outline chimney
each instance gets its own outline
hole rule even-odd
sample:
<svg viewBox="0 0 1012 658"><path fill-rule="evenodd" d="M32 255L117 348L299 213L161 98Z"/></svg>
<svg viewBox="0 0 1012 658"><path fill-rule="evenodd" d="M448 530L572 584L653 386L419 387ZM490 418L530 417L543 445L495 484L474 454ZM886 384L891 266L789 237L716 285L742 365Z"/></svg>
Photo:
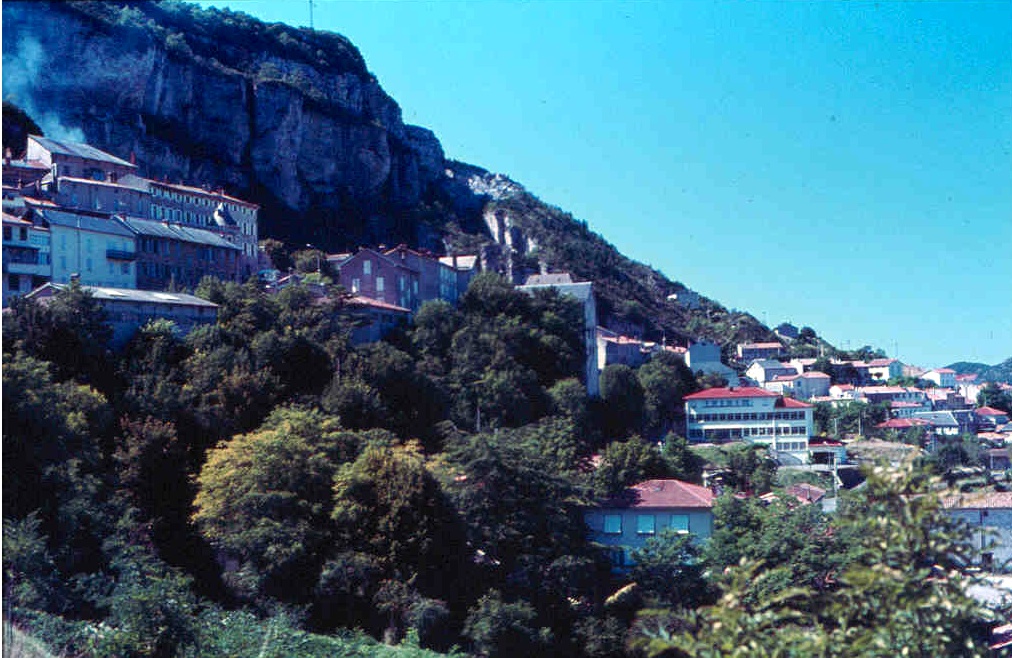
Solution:
<svg viewBox="0 0 1012 658"><path fill-rule="evenodd" d="M129 160L132 165L136 165L136 155L134 151L131 151Z"/></svg>

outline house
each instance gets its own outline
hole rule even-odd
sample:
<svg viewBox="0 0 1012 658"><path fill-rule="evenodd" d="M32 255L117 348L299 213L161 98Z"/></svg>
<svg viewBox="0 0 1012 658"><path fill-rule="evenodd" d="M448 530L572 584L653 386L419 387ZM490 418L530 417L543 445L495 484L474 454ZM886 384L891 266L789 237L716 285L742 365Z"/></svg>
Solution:
<svg viewBox="0 0 1012 658"><path fill-rule="evenodd" d="M931 409L936 411L969 409L972 405L968 404L964 396L953 389L936 387L925 391L925 394L931 406Z"/></svg>
<svg viewBox="0 0 1012 658"><path fill-rule="evenodd" d="M1002 410L987 406L983 406L974 410L977 420L978 427L985 430L993 430L1009 423L1009 414Z"/></svg>
<svg viewBox="0 0 1012 658"><path fill-rule="evenodd" d="M524 285L519 285L515 289L532 294L538 290L554 289L563 295L575 298L582 306L584 319L585 373L584 371L585 383L588 395L596 397L599 393L599 374L597 348L597 314L592 282L574 282L568 273L533 275L527 279Z"/></svg>
<svg viewBox="0 0 1012 658"><path fill-rule="evenodd" d="M901 377L903 373L903 364L896 359L888 358L880 358L863 363L867 370L868 376L874 381L880 381L884 382Z"/></svg>
<svg viewBox="0 0 1012 658"><path fill-rule="evenodd" d="M244 280L256 271L258 264L258 205L226 194L221 188L214 190L153 180L144 180L150 195L150 219L180 224L214 231L227 241L237 246L240 252L239 276Z"/></svg>
<svg viewBox="0 0 1012 658"><path fill-rule="evenodd" d="M35 135L28 135L25 160L48 168L54 181L61 177L66 177L104 181L115 183L123 176L136 173L136 165L86 144L54 139Z"/></svg>
<svg viewBox="0 0 1012 658"><path fill-rule="evenodd" d="M402 244L383 253L387 257L400 262L410 269L417 272L419 285L418 296L419 305L425 301L440 299L454 304L463 290L459 289L457 272L452 268L430 254L413 250Z"/></svg>
<svg viewBox="0 0 1012 658"><path fill-rule="evenodd" d="M439 261L453 272L456 278L456 288L458 297L466 291L471 280L479 273L481 264L478 255L460 255L454 254L447 256L439 257Z"/></svg>
<svg viewBox="0 0 1012 658"><path fill-rule="evenodd" d="M940 368L928 371L920 376L920 379L933 383L936 387L949 388L955 388L956 384L956 375L955 371L949 368Z"/></svg>
<svg viewBox="0 0 1012 658"><path fill-rule="evenodd" d="M135 237L136 288L144 290L163 290L181 287L193 290L204 276L211 276L226 281L243 281L244 265L240 246L232 243L212 231L188 226L132 217L121 217L120 222L130 230Z"/></svg>
<svg viewBox="0 0 1012 658"><path fill-rule="evenodd" d="M698 442L723 442L740 440L769 446L772 453L781 463L800 464L810 462L809 445L813 424L813 406L757 387L727 387L707 389L684 397L688 440Z"/></svg>
<svg viewBox="0 0 1012 658"><path fill-rule="evenodd" d="M607 365L620 364L635 368L641 365L649 356L647 349L643 341L620 335L603 327L597 327L597 346L598 368L602 371Z"/></svg>
<svg viewBox="0 0 1012 658"><path fill-rule="evenodd" d="M824 373L813 371L809 371L801 374L776 376L772 381L763 384L763 388L784 395L789 395L798 399L807 400L828 395L830 386L830 377Z"/></svg>
<svg viewBox="0 0 1012 658"><path fill-rule="evenodd" d="M50 279L52 268L50 258L50 232L47 228L35 225L31 222L3 212L2 219L3 230L2 289L2 306L7 307L14 296L22 296L42 285Z"/></svg>
<svg viewBox="0 0 1012 658"><path fill-rule="evenodd" d="M89 286L82 286L101 306L113 331L110 347L118 348L125 344L140 327L155 319L165 319L173 322L180 334L185 335L198 326L216 323L218 306L210 302L188 294L145 291L130 289ZM28 294L27 298L40 300L43 304L67 286L57 283L47 283Z"/></svg>
<svg viewBox="0 0 1012 658"><path fill-rule="evenodd" d="M631 552L644 546L647 540L667 529L693 534L701 540L709 539L713 530L713 515L714 495L708 488L674 479L647 480L629 488L618 496L585 511L585 519L594 541L609 548L613 563L618 569L632 564Z"/></svg>
<svg viewBox="0 0 1012 658"><path fill-rule="evenodd" d="M778 342L766 342L762 343L746 343L737 345L737 356L739 361L747 363L759 359L775 359L781 356L783 351L783 345Z"/></svg>
<svg viewBox="0 0 1012 658"><path fill-rule="evenodd" d="M727 380L729 386L737 386L740 379L734 370L722 363L720 346L710 341L700 340L690 344L685 354L686 365L696 374L702 373L716 375Z"/></svg>
<svg viewBox="0 0 1012 658"><path fill-rule="evenodd" d="M886 403L892 404L897 402L917 404L920 411L927 411L931 410L931 404L927 397L925 392L913 387L891 386L865 386L855 389L855 395L862 398L873 404Z"/></svg>
<svg viewBox="0 0 1012 658"><path fill-rule="evenodd" d="M377 342L381 340L395 328L407 326L412 313L409 309L360 296L354 296L345 301L344 308L355 322L350 339L352 345Z"/></svg>
<svg viewBox="0 0 1012 658"><path fill-rule="evenodd" d="M49 228L51 259L51 280L55 283L69 283L73 274L77 275L82 285L116 288L136 288L136 264L135 235L129 228L109 215L80 210L67 211L29 204L31 217Z"/></svg>
<svg viewBox="0 0 1012 658"><path fill-rule="evenodd" d="M974 492L942 497L942 506L951 518L964 522L970 527L974 562L986 570L999 570L1009 565L1012 558L1012 492Z"/></svg>
<svg viewBox="0 0 1012 658"><path fill-rule="evenodd" d="M965 423L961 423L959 419L950 411L943 411L939 412L929 411L911 413L910 420L921 420L930 423L935 434L943 436L957 436L971 431L970 427Z"/></svg>
<svg viewBox="0 0 1012 658"><path fill-rule="evenodd" d="M756 382L761 385L772 381L777 377L797 375L798 371L793 367L784 364L779 361L770 359L756 359L746 370L745 375Z"/></svg>
<svg viewBox="0 0 1012 658"><path fill-rule="evenodd" d="M328 256L327 260L337 270L340 283L353 295L380 301L390 305L408 309L412 312L416 312L421 303L419 272L403 262L391 258L376 250L361 247L355 254Z"/></svg>

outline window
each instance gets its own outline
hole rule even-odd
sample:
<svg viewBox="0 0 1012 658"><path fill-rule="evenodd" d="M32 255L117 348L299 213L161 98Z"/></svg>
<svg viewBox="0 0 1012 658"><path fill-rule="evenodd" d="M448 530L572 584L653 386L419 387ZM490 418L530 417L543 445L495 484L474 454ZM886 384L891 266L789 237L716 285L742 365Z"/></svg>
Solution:
<svg viewBox="0 0 1012 658"><path fill-rule="evenodd" d="M27 228L23 227L22 226L19 230L20 238L21 241L27 241L28 239L28 235Z"/></svg>
<svg viewBox="0 0 1012 658"><path fill-rule="evenodd" d="M6 225L3 229L3 240L8 241L12 240L12 228Z"/></svg>
<svg viewBox="0 0 1012 658"><path fill-rule="evenodd" d="M372 268L371 267L371 260L363 260L363 276L370 276Z"/></svg>
<svg viewBox="0 0 1012 658"><path fill-rule="evenodd" d="M20 275L16 274L8 274L8 283L10 288L14 290L20 290L21 284Z"/></svg>
<svg viewBox="0 0 1012 658"><path fill-rule="evenodd" d="M125 262L121 264L121 273L124 275L129 275L130 273L130 264Z"/></svg>
<svg viewBox="0 0 1012 658"><path fill-rule="evenodd" d="M379 276L376 280L376 288L377 292L384 292L385 286L384 277Z"/></svg>
<svg viewBox="0 0 1012 658"><path fill-rule="evenodd" d="M621 534L622 530L622 519L621 515L615 514L604 514L604 534Z"/></svg>
<svg viewBox="0 0 1012 658"><path fill-rule="evenodd" d="M685 533L689 531L689 519L688 515L672 514L669 525L670 529L674 530L681 533Z"/></svg>
<svg viewBox="0 0 1012 658"><path fill-rule="evenodd" d="M353 293L358 293L360 290L360 279L356 278L353 278L352 281L351 289Z"/></svg>
<svg viewBox="0 0 1012 658"><path fill-rule="evenodd" d="M643 535L646 534L655 534L655 515L639 515L637 518L637 534Z"/></svg>

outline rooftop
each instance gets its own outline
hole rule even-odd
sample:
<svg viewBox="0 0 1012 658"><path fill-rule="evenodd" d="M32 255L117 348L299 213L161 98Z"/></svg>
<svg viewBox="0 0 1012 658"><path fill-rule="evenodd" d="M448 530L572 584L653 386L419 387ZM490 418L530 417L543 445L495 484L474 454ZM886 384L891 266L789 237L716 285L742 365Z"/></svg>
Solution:
<svg viewBox="0 0 1012 658"><path fill-rule="evenodd" d="M756 387L721 387L707 389L684 397L684 400L725 399L756 398L777 398L781 395Z"/></svg>
<svg viewBox="0 0 1012 658"><path fill-rule="evenodd" d="M81 289L91 294L97 300L141 302L183 306L192 306L210 308L217 308L216 304L192 295L174 292L162 292L131 289L100 287L82 285ZM28 294L29 297L47 297L48 293L63 290L68 284L48 283Z"/></svg>
<svg viewBox="0 0 1012 658"><path fill-rule="evenodd" d="M984 406L975 410L975 414L983 416L1004 416L1009 415L1008 412L988 406Z"/></svg>
<svg viewBox="0 0 1012 658"><path fill-rule="evenodd" d="M143 235L177 240L191 243L230 249L239 250L239 247L229 242L212 231L175 224L171 224L154 220L150 220L133 217L121 217L123 223L138 234Z"/></svg>
<svg viewBox="0 0 1012 658"><path fill-rule="evenodd" d="M136 169L135 165L87 144L57 140L40 136L30 135L29 139L34 141L51 153L105 162Z"/></svg>
<svg viewBox="0 0 1012 658"><path fill-rule="evenodd" d="M943 497L942 501L943 507L950 509L1012 509L1012 492L975 492Z"/></svg>
<svg viewBox="0 0 1012 658"><path fill-rule="evenodd" d="M601 507L614 507L644 509L675 508L686 508L709 509L713 507L714 494L705 487L673 479L656 479L643 482L628 488L623 494L604 503Z"/></svg>

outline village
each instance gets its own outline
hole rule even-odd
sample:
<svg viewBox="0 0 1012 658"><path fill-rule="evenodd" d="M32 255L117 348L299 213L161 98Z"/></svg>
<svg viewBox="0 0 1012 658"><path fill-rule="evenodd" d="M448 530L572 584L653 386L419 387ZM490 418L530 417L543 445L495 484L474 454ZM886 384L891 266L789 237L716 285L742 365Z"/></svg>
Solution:
<svg viewBox="0 0 1012 658"><path fill-rule="evenodd" d="M126 161L87 145L30 135L24 159L5 158L3 169L3 303L5 311L21 297L44 302L69 286L78 285L100 303L113 330L110 347L119 348L152 319L170 320L182 335L218 320L216 304L191 294L204 277L239 283L255 278L270 295L300 284L321 300L335 293L321 278L325 267L343 288L342 308L356 320L351 344L366 346L409 324L427 301L456 302L484 267L479 253L437 255L404 245L364 247L350 253L318 254L317 273L279 271L260 245L257 205L216 190L142 177L137 162ZM600 395L600 375L611 366L641 367L662 353L676 355L707 387L684 397L684 426L672 429L700 449L738 443L764 446L777 468L815 475L763 500L786 495L790 505L818 505L832 514L840 491L862 484L860 466L938 451L953 441L972 441L980 453L979 466L960 471L953 481L959 491L943 498L947 514L966 523L972 534L974 568L1001 574L1012 564L1012 498L1008 444L1012 434L1008 411L981 403L987 391L1012 396L1010 383L988 383L944 367L925 369L883 356L866 360L797 356L792 353L802 331L786 321L775 328L778 342L740 343L730 351L702 338L681 346L650 342L599 326L592 281L576 281L564 272L540 272L515 283L516 289L530 294L549 288L579 303L583 318L584 365L581 379L590 398ZM592 540L608 548L616 571L632 567L631 555L666 528L694 535L704 542L713 532L713 503L722 490L723 467L708 465L701 485L672 479L654 479L634 484L625 494L586 510ZM835 412L845 409L857 414L857 431L840 430ZM691 311L700 301L688 290L668 300Z"/></svg>

